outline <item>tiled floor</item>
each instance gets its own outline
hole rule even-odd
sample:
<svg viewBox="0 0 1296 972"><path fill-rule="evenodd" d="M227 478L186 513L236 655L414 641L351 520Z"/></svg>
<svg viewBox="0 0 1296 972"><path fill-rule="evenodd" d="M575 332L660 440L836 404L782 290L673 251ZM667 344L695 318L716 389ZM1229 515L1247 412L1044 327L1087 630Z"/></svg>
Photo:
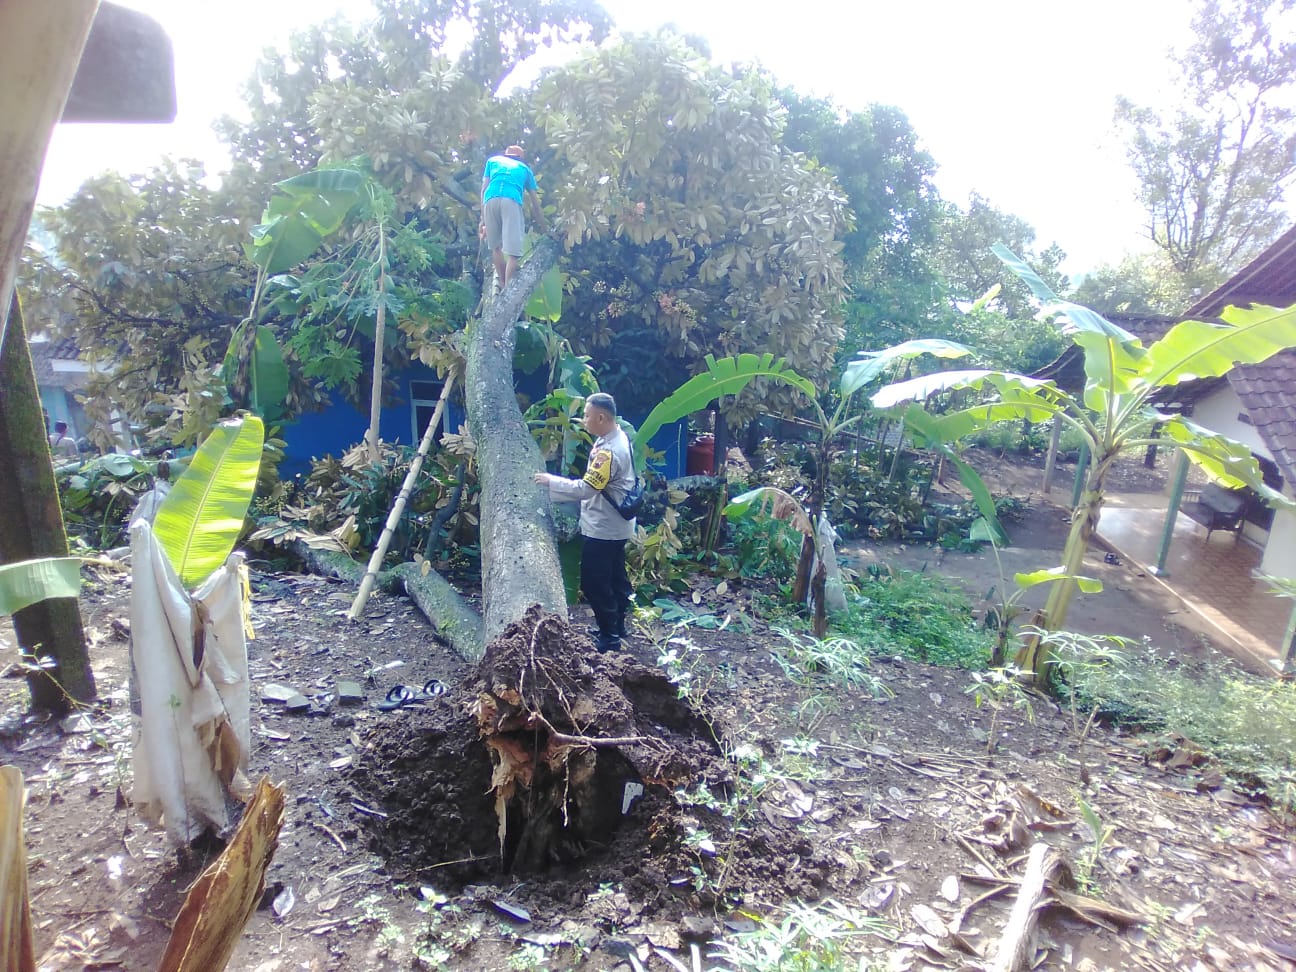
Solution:
<svg viewBox="0 0 1296 972"><path fill-rule="evenodd" d="M1220 633L1221 637L1251 660L1277 667L1292 611L1292 601L1271 594L1268 582L1253 575L1260 565L1261 549L1229 532L1215 531L1207 541L1205 528L1179 513L1176 522L1163 576L1159 578ZM1098 532L1103 541L1125 559L1148 569L1156 564L1167 511L1164 497L1142 494L1126 499L1113 496L1103 511Z"/></svg>

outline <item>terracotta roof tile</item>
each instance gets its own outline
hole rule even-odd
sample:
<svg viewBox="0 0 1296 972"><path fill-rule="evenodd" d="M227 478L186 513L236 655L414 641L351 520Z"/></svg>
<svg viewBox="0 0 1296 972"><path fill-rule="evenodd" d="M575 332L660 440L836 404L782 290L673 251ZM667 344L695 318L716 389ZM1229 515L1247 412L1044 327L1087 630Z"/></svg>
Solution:
<svg viewBox="0 0 1296 972"><path fill-rule="evenodd" d="M1228 380L1250 417L1259 435L1274 456L1286 480L1296 484L1296 350L1289 349L1278 353L1260 364L1237 365L1228 374Z"/></svg>

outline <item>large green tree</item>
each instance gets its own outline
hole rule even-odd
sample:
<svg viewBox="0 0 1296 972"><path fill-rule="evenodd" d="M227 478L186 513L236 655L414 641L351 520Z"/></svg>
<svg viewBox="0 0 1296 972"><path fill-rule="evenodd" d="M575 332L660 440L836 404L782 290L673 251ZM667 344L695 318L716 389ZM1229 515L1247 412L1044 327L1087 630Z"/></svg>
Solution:
<svg viewBox="0 0 1296 972"><path fill-rule="evenodd" d="M104 447L113 444L107 418L118 408L139 423L151 407L160 416L189 407L191 398L199 399L225 352L232 330L246 312L254 274L241 249L252 221L237 196L208 186L198 163L165 162L147 175L130 178L111 173L89 179L63 206L44 210L38 216L48 246L30 245L24 255L23 285L30 320L43 327L69 329L96 370L88 389L87 413L97 420L90 436Z"/></svg>
<svg viewBox="0 0 1296 972"><path fill-rule="evenodd" d="M845 333L837 357L841 367L860 350L889 346L914 335L932 333L946 301L933 260L944 206L932 182L937 164L918 144L918 136L901 110L891 106L872 105L860 112L846 112L828 100L806 97L784 87L778 97L789 108L784 143L793 150L803 152L833 173L846 194L852 224L843 237L843 260L850 291L845 310Z"/></svg>
<svg viewBox="0 0 1296 972"><path fill-rule="evenodd" d="M935 333L973 347L993 366L1029 372L1055 357L1064 347L1055 329L1037 318L1035 305L1028 289L995 258L991 249L998 244L1027 255L1051 288L1066 293L1070 284L1060 268L1066 253L1054 242L1040 252L1035 245L1036 231L1027 221L994 206L989 200L973 192L966 209L946 202L934 259L944 285L946 304ZM994 293L993 299L983 303L982 298Z"/></svg>
<svg viewBox="0 0 1296 972"><path fill-rule="evenodd" d="M1186 51L1173 53L1182 103L1163 110L1138 105L1127 98L1117 100L1116 121L1126 134L1128 157L1139 179L1147 235L1194 290L1209 290L1271 242L1288 218L1281 209L1284 191L1296 170L1296 131L1291 96L1296 87L1296 42L1292 38L1293 0L1202 0L1193 21L1195 38Z"/></svg>
<svg viewBox="0 0 1296 972"><path fill-rule="evenodd" d="M1074 301L1107 316L1178 315L1190 306L1201 291L1193 286L1189 279L1175 270L1164 251L1125 256L1118 264L1105 265L1084 276L1071 297Z"/></svg>
<svg viewBox="0 0 1296 972"><path fill-rule="evenodd" d="M633 411L652 404L682 378L702 370L707 354L732 354L749 349L771 351L808 376L824 379L838 340L844 280L841 236L847 225L844 195L831 175L783 145L785 113L766 74L749 69L719 70L685 39L666 33L636 37L591 53L544 78L532 98L536 123L553 160L545 167L543 189L563 226L569 293L560 327L576 346L599 360L600 381ZM743 395L730 406L730 418L747 418L758 395ZM789 397L780 389L762 388L760 394Z"/></svg>

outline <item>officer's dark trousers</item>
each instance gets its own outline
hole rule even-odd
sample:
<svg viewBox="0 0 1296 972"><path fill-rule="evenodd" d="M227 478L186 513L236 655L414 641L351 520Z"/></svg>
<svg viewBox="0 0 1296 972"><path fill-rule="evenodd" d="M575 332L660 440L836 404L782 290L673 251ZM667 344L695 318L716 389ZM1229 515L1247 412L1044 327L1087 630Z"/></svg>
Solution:
<svg viewBox="0 0 1296 972"><path fill-rule="evenodd" d="M625 540L603 540L584 537L581 561L581 587L587 601L593 610L601 641L615 644L624 634L624 622L632 590L625 571Z"/></svg>

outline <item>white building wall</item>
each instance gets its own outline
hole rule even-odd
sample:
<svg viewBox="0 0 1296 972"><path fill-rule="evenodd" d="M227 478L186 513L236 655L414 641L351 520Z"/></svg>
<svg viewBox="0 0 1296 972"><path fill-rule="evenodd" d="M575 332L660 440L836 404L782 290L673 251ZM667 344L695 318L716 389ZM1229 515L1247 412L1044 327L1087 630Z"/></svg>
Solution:
<svg viewBox="0 0 1296 972"><path fill-rule="evenodd" d="M1246 412L1232 387L1225 384L1221 389L1197 403L1191 416L1192 422L1246 444L1258 455L1273 461L1273 456L1263 442L1254 426L1238 418Z"/></svg>
<svg viewBox="0 0 1296 972"><path fill-rule="evenodd" d="M1273 457L1255 427L1241 418L1246 412L1239 398L1228 383L1194 405L1191 420L1199 425L1248 445L1254 453L1272 461ZM1296 517L1278 511L1271 529L1266 531L1249 522L1244 524L1242 536L1265 550L1261 569L1268 573L1276 573L1264 566L1272 556L1276 560L1296 560L1296 551L1287 552L1296 540L1296 532ZM1296 569L1296 563L1288 563L1286 570ZM1296 576L1290 573L1277 573L1278 576Z"/></svg>
<svg viewBox="0 0 1296 972"><path fill-rule="evenodd" d="M1285 510L1277 510L1275 515L1260 567L1260 571L1271 576L1283 578L1296 578L1296 512ZM1294 495L1292 487L1288 485L1283 491L1289 498Z"/></svg>

